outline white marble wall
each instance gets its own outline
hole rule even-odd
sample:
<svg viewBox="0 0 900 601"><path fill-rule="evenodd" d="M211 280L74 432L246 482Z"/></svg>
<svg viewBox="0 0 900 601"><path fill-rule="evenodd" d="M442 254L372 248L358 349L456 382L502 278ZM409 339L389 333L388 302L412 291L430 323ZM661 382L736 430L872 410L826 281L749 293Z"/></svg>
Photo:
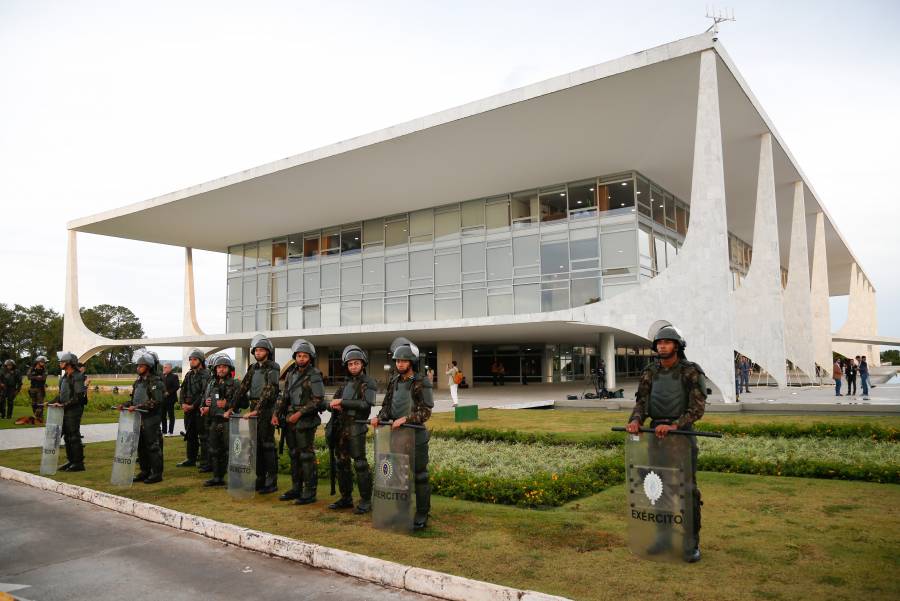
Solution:
<svg viewBox="0 0 900 601"><path fill-rule="evenodd" d="M784 294L785 347L787 358L799 369L811 379L815 381L815 347L813 334L811 294L804 191L803 181L797 181L794 186L790 250L788 270L788 279Z"/></svg>

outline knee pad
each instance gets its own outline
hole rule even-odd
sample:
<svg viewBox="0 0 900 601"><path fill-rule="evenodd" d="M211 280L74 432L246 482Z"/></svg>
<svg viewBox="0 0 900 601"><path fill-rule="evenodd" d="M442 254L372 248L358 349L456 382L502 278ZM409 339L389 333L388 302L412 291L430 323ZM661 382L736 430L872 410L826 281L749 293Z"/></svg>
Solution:
<svg viewBox="0 0 900 601"><path fill-rule="evenodd" d="M300 452L299 457L302 462L303 461L315 461L315 457L316 457L315 453Z"/></svg>
<svg viewBox="0 0 900 601"><path fill-rule="evenodd" d="M415 481L418 483L427 483L429 479L429 472L426 470L415 473Z"/></svg>
<svg viewBox="0 0 900 601"><path fill-rule="evenodd" d="M297 459L299 458L301 454L299 450L300 449L295 448L289 450L289 456L293 459Z"/></svg>
<svg viewBox="0 0 900 601"><path fill-rule="evenodd" d="M354 467L357 472L365 472L369 470L368 461L364 458L359 458L354 460Z"/></svg>

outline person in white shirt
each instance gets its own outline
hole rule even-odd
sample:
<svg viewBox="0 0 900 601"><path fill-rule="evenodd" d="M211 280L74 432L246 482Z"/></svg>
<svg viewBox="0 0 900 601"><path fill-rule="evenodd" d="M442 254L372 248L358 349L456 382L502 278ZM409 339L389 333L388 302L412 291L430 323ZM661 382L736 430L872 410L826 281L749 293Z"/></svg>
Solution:
<svg viewBox="0 0 900 601"><path fill-rule="evenodd" d="M446 375L448 375L448 382L450 390L453 408L454 407L458 406L458 385L455 380L456 374L460 371L457 366L457 361L453 360L447 367Z"/></svg>

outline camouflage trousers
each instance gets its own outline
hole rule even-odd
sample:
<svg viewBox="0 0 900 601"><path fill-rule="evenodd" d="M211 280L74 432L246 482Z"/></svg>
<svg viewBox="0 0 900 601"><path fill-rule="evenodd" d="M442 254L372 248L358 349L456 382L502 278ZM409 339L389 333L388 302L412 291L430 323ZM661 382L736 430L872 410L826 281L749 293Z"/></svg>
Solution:
<svg viewBox="0 0 900 601"><path fill-rule="evenodd" d="M361 500L368 502L371 498L372 492L372 474L366 457L366 426L362 424L357 424L352 421L334 417L334 425L336 469L341 498L352 498L353 478L353 472L355 472L358 487Z"/></svg>
<svg viewBox="0 0 900 601"><path fill-rule="evenodd" d="M227 469L228 461L229 435L229 422L223 418L212 418L208 431L208 455L214 478L223 478Z"/></svg>
<svg viewBox="0 0 900 601"><path fill-rule="evenodd" d="M46 389L43 387L35 387L29 389L28 393L30 398L33 414L37 419L43 419L44 405L46 393Z"/></svg>

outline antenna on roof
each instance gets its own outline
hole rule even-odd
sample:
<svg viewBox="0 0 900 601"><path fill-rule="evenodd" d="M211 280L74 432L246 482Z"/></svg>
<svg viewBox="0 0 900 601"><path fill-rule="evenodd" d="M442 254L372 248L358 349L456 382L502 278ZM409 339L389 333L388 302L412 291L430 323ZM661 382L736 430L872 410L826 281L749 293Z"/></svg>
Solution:
<svg viewBox="0 0 900 601"><path fill-rule="evenodd" d="M718 37L720 23L731 21L736 21L733 10L732 8L729 15L728 9L724 9L724 10L707 7L706 14L706 19L710 19L714 22L706 31L707 33L712 31L713 35L713 41L717 41Z"/></svg>

